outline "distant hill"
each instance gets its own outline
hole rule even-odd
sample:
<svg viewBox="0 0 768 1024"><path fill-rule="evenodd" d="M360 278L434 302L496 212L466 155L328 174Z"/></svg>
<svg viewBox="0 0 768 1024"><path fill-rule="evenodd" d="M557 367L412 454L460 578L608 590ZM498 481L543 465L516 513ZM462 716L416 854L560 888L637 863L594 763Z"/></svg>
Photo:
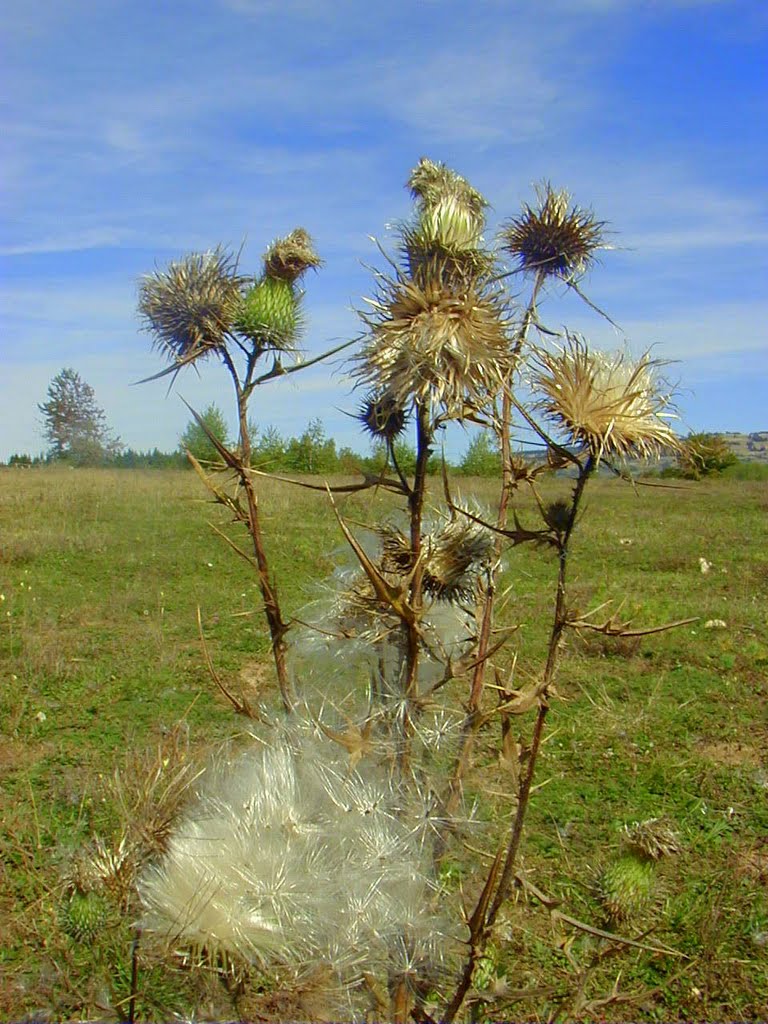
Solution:
<svg viewBox="0 0 768 1024"><path fill-rule="evenodd" d="M741 461L768 464L768 430L749 433L722 432L721 435L731 449Z"/></svg>

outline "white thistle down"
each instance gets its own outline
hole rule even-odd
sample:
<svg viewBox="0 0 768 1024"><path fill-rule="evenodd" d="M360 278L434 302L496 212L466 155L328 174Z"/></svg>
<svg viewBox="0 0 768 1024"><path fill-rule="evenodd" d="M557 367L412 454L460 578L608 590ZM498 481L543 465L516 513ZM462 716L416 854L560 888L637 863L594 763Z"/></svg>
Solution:
<svg viewBox="0 0 768 1024"><path fill-rule="evenodd" d="M345 985L354 985L364 971L390 970L397 942L404 936L418 961L438 966L443 954L445 924L433 907L435 891L428 848L420 841L412 821L428 812L428 800L414 810L412 793L405 802L385 772L366 762L366 777L350 769L344 751L303 723L278 731L276 736L212 767L203 777L199 793L170 837L165 855L141 875L138 886L144 909L142 927L190 949L269 966L296 967L325 962Z"/></svg>

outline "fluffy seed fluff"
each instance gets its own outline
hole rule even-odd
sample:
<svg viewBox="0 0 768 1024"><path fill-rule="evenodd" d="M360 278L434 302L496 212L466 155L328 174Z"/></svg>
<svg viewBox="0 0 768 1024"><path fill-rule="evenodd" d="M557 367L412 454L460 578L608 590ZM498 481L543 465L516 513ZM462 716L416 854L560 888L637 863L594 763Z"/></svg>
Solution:
<svg viewBox="0 0 768 1024"><path fill-rule="evenodd" d="M394 966L398 940L404 935L422 960L439 965L444 950L442 917L434 909L434 887L428 849L422 848L409 824L414 812L389 779L388 773L366 764L366 777L350 769L342 750L301 722L281 730L267 742L220 761L203 776L201 789L171 836L164 856L140 875L138 889L145 910L141 926L164 936L176 947L182 945L194 953L277 966L328 965L345 984L354 984L364 971L376 972Z"/></svg>
<svg viewBox="0 0 768 1024"><path fill-rule="evenodd" d="M576 279L587 270L595 258L596 251L607 247L604 240L604 222L596 220L592 212L571 204L571 196L566 190L554 190L549 182L536 186L538 203L535 207L525 204L521 215L508 221L503 227L499 236L502 249L516 259L520 270L545 276L553 276L567 281Z"/></svg>
<svg viewBox="0 0 768 1024"><path fill-rule="evenodd" d="M146 329L153 335L155 345L175 362L185 364L212 353L226 348L227 339L241 305L241 287L246 279L237 274L237 260L226 250L220 247L206 253L188 255L178 262L171 263L166 270L146 276L140 283L138 308Z"/></svg>
<svg viewBox="0 0 768 1024"><path fill-rule="evenodd" d="M636 455L648 458L666 449L676 450L680 442L667 421L675 416L671 410L671 397L655 373L658 363L645 354L636 361L625 351L606 353L590 350L585 342L577 336L569 334L564 345L554 352L538 349L534 351L531 385L540 396L536 406L564 430L573 444L587 449L594 457Z"/></svg>

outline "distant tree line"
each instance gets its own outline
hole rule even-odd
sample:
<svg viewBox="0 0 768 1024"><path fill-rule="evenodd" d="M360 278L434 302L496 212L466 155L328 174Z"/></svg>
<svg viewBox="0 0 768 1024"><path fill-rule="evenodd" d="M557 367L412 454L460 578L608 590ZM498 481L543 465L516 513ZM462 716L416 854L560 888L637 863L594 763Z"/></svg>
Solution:
<svg viewBox="0 0 768 1024"><path fill-rule="evenodd" d="M62 464L73 466L107 466L115 468L183 468L189 466L188 451L201 463L211 464L221 461L216 442L230 447L237 442L229 436L227 421L214 403L189 421L174 452L164 452L157 448L141 451L125 446L108 427L105 413L97 403L94 390L73 368L63 368L50 382L45 401L37 406L42 418L42 431L50 446L44 454L15 453L9 457L8 466L23 467ZM313 418L300 436L285 437L274 427L249 424L252 441L252 465L269 472L325 475L359 473L380 473L387 469L407 475L413 474L416 463L416 450L404 440L394 443L394 466L384 444L374 445L366 456L347 446L338 447L335 440L327 436L322 420ZM459 465L448 464L454 472L479 476L496 476L500 474L500 456L487 433L479 433L471 441ZM428 463L428 473L439 473L443 456L434 454Z"/></svg>
<svg viewBox="0 0 768 1024"><path fill-rule="evenodd" d="M49 447L45 455L12 454L7 465L21 467L60 463L76 466L108 466L118 468L183 468L189 465L187 451L202 463L212 464L221 461L216 442L229 446L237 443L229 436L225 415L213 403L188 423L174 452L164 452L156 448L142 452L126 446L109 429L104 411L97 405L94 390L72 368L64 368L51 380L45 402L38 406ZM338 447L335 440L327 436L321 419L313 418L300 436L283 437L275 427L249 424L252 441L252 465L269 472L325 475L382 472L387 468L388 458L385 445L374 445L366 456L346 446ZM718 474L740 462L722 435L711 433L690 434L683 443L675 464L661 474L695 479ZM501 455L490 433L483 430L472 437L463 456L457 464L448 464L453 472L466 476L500 477ZM416 450L404 440L394 444L395 471L411 476L416 466ZM434 453L428 464L428 473L439 473L443 456Z"/></svg>

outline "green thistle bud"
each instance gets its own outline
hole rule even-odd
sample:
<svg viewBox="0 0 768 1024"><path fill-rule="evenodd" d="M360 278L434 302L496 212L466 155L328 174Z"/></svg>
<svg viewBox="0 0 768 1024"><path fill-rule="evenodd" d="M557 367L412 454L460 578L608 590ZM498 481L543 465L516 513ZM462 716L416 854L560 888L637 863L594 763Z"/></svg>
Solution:
<svg viewBox="0 0 768 1024"><path fill-rule="evenodd" d="M70 895L62 911L62 928L70 937L81 943L88 944L92 943L100 930L104 927L107 917L107 903L101 895L92 891L85 892L76 888Z"/></svg>
<svg viewBox="0 0 768 1024"><path fill-rule="evenodd" d="M653 895L654 872L653 863L628 852L610 863L603 872L600 882L601 900L614 921L630 921L645 910L650 903Z"/></svg>
<svg viewBox="0 0 768 1024"><path fill-rule="evenodd" d="M291 282L282 278L265 275L245 294L235 325L237 331L263 347L285 351L294 348L300 332L301 320L298 297Z"/></svg>

